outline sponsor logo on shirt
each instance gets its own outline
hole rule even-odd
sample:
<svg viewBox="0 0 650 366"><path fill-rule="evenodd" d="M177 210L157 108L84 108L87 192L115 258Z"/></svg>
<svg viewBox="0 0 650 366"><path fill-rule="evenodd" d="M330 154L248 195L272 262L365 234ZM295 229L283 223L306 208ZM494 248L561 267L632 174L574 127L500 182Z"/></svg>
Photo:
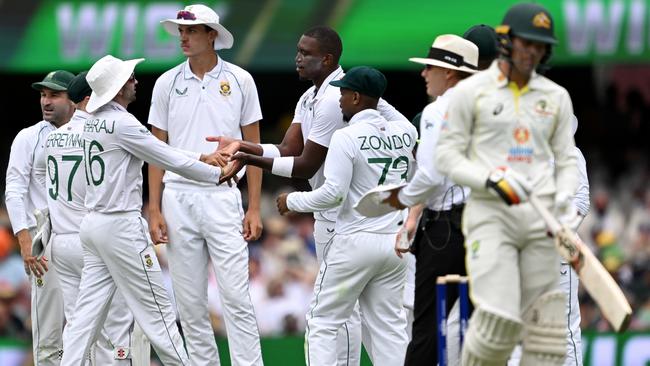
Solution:
<svg viewBox="0 0 650 366"><path fill-rule="evenodd" d="M470 246L471 251L472 259L477 259L478 257L478 252L480 248L480 241L476 240L472 242Z"/></svg>
<svg viewBox="0 0 650 366"><path fill-rule="evenodd" d="M186 86L182 91L176 88L175 89L176 94L182 96L186 95L188 89Z"/></svg>
<svg viewBox="0 0 650 366"><path fill-rule="evenodd" d="M220 94L223 96L229 96L231 93L231 89L230 85L228 81L221 81L220 84Z"/></svg>
<svg viewBox="0 0 650 366"><path fill-rule="evenodd" d="M510 147L508 156L506 161L513 162L523 162L530 163L532 162L533 148L524 145L529 141L530 137L530 132L527 128L522 126L517 126L513 132L513 136L518 146Z"/></svg>
<svg viewBox="0 0 650 366"><path fill-rule="evenodd" d="M501 113L503 109L503 103L498 103L494 110L493 111L493 115L495 116Z"/></svg>

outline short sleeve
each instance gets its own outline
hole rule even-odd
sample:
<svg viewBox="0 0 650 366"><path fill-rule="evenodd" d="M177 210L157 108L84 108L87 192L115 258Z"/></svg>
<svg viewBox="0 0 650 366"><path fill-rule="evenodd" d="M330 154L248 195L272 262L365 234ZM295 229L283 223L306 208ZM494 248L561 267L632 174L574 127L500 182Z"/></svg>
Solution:
<svg viewBox="0 0 650 366"><path fill-rule="evenodd" d="M169 107L170 84L167 79L165 73L157 79L153 89L148 121L148 124L165 131L168 131Z"/></svg>
<svg viewBox="0 0 650 366"><path fill-rule="evenodd" d="M261 109L257 89L254 80L250 74L246 73L241 84L243 101L242 106L240 122L240 126L245 126L260 121L262 117Z"/></svg>

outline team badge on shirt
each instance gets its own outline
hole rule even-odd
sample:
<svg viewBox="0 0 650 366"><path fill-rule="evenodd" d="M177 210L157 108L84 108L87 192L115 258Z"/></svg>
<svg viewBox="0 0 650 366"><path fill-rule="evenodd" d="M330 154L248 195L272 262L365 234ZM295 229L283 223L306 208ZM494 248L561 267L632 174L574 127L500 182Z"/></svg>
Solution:
<svg viewBox="0 0 650 366"><path fill-rule="evenodd" d="M229 96L231 93L231 89L230 85L228 81L221 81L220 84L220 94L224 96Z"/></svg>
<svg viewBox="0 0 650 366"><path fill-rule="evenodd" d="M537 114L544 116L550 116L554 114L553 112L553 108L549 106L548 102L543 99L541 99L536 102L535 107L534 109Z"/></svg>
<svg viewBox="0 0 650 366"><path fill-rule="evenodd" d="M44 286L44 282L42 278L38 277L36 280L36 285L40 288Z"/></svg>
<svg viewBox="0 0 650 366"><path fill-rule="evenodd" d="M529 139L530 135L530 133L528 129L524 127L516 127L513 133L514 137L518 144L522 144L526 143Z"/></svg>

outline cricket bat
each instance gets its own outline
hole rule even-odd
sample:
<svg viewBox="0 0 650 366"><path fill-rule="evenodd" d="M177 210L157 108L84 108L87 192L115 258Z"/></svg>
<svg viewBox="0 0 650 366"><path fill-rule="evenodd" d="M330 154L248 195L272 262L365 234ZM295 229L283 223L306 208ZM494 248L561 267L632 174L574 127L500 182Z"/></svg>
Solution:
<svg viewBox="0 0 650 366"><path fill-rule="evenodd" d="M613 278L589 249L574 232L567 228L562 226L558 221L535 195L530 195L530 202L535 209L542 217L552 234L556 239L556 248L561 255L571 265L578 275L581 283L599 306L604 316L610 323L616 332L624 332L628 327L632 314L632 310L624 294Z"/></svg>

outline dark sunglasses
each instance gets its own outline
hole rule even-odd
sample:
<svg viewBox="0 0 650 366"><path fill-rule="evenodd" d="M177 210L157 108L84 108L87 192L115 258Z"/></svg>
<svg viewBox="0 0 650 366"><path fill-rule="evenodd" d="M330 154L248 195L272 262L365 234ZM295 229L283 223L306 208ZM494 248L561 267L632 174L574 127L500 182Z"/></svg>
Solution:
<svg viewBox="0 0 650 366"><path fill-rule="evenodd" d="M196 20L196 18L195 14L189 11L183 10L182 10L177 13L177 19L192 20Z"/></svg>

